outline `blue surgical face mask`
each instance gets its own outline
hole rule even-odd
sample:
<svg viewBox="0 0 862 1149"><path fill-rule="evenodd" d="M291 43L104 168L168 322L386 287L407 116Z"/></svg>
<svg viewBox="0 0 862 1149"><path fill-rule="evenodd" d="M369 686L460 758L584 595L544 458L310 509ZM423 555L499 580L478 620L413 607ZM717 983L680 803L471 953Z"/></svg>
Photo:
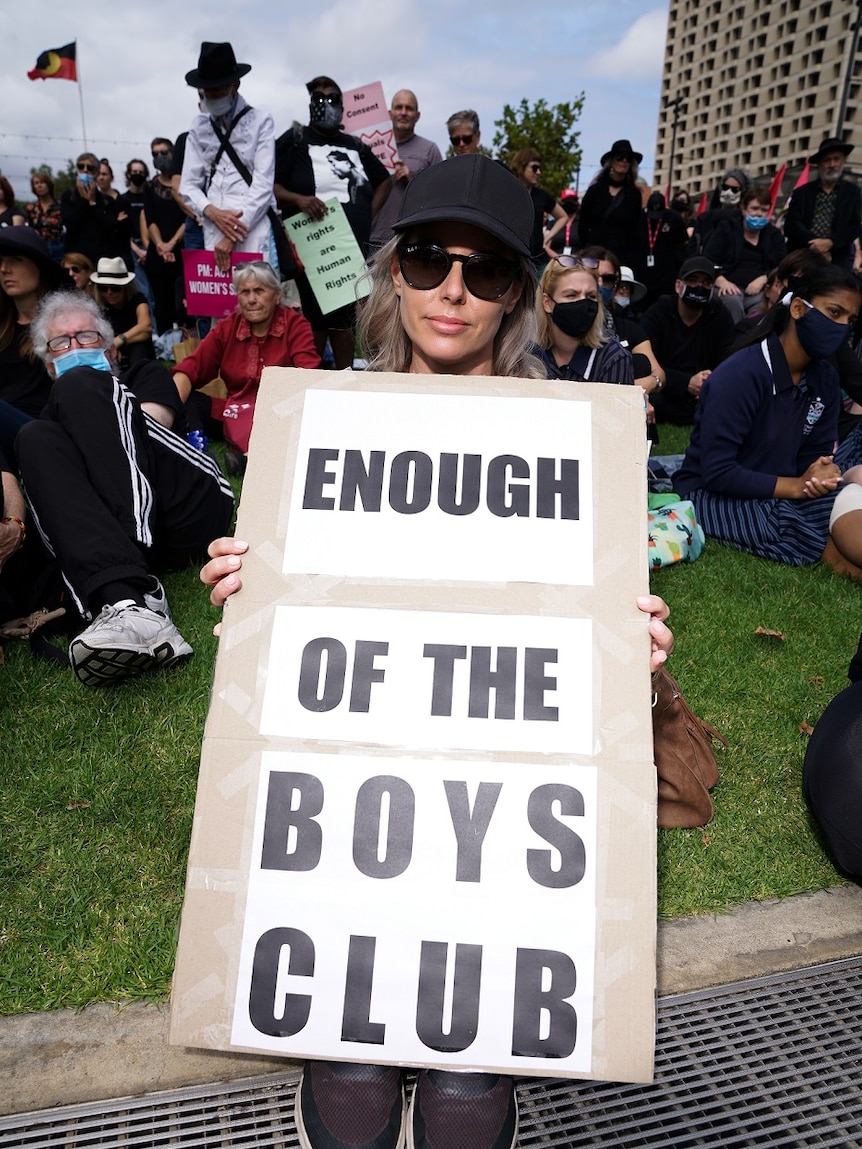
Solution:
<svg viewBox="0 0 862 1149"><path fill-rule="evenodd" d="M55 358L53 362L55 374L58 378L73 367L86 366L103 371L111 372L112 368L103 349L99 348L70 348L70 350Z"/></svg>
<svg viewBox="0 0 862 1149"><path fill-rule="evenodd" d="M616 295L614 298L614 302L618 308L625 309L629 307L631 303L631 297L627 295Z"/></svg>
<svg viewBox="0 0 862 1149"><path fill-rule="evenodd" d="M821 312L807 301L802 301L809 310L800 318L796 320L796 331L803 350L813 359L827 358L839 350L850 336L851 328L849 324L838 323Z"/></svg>
<svg viewBox="0 0 862 1149"><path fill-rule="evenodd" d="M214 118L226 116L230 113L232 107L235 99L235 92L222 97L212 99L204 96L201 101L201 110L204 114Z"/></svg>
<svg viewBox="0 0 862 1149"><path fill-rule="evenodd" d="M599 285L599 293L602 300L606 307L610 306L612 302L614 293L613 287Z"/></svg>
<svg viewBox="0 0 862 1149"><path fill-rule="evenodd" d="M766 227L769 221L766 216L746 216L744 221L746 228L752 231L758 231Z"/></svg>

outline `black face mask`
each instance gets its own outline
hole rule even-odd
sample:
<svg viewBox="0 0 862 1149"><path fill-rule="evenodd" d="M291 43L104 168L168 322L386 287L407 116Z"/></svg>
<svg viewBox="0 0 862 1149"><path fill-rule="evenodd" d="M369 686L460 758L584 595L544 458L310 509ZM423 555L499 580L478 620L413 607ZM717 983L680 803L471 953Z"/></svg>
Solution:
<svg viewBox="0 0 862 1149"><path fill-rule="evenodd" d="M138 188L144 185L146 178L142 173L133 173L129 175L129 183L134 187Z"/></svg>
<svg viewBox="0 0 862 1149"><path fill-rule="evenodd" d="M713 297L713 288L704 286L699 286L684 284L680 297L683 302L689 306L700 309L706 308L710 303Z"/></svg>
<svg viewBox="0 0 862 1149"><path fill-rule="evenodd" d="M582 299L576 301L560 303L555 303L551 316L553 322L565 334L573 338L580 338L587 334L595 321L598 314L598 301L590 299Z"/></svg>

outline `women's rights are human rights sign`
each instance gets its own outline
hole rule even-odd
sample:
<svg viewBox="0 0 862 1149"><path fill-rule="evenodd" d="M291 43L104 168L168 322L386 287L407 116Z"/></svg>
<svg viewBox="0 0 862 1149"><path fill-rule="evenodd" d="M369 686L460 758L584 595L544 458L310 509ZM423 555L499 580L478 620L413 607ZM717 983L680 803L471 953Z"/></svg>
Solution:
<svg viewBox="0 0 862 1149"><path fill-rule="evenodd" d="M173 1000L172 1041L190 1045L380 1063L482 1068L510 1073L649 1080L654 1045L655 783L650 731L647 618L634 605L643 591L645 455L641 404L623 388L514 380L317 373L268 368L264 375L237 533L252 544L243 564L243 590L227 608L204 749Z"/></svg>

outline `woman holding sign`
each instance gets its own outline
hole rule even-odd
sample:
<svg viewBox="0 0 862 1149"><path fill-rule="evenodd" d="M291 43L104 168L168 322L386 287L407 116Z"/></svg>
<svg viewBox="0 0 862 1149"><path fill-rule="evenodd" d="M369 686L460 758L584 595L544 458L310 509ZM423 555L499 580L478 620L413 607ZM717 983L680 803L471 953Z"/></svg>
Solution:
<svg viewBox="0 0 862 1149"><path fill-rule="evenodd" d="M535 337L532 270L529 260L533 213L528 193L506 169L480 154L455 157L420 172L408 186L393 239L381 249L372 269L372 289L359 324L370 369L421 374L510 375L525 378L544 378L540 363L529 351ZM296 1121L301 1145L308 1149L446 1149L512 1149L517 1140L518 1117L513 1078L498 1074L427 1070L420 1072L408 1115L400 1069L393 1067L315 1061L307 1063L297 1096ZM201 572L202 581L213 587L210 599L219 606L241 586L239 573L246 544L234 539L219 539L210 546L211 560ZM668 609L660 599L649 595L638 602L641 609L650 614L654 669L663 664L672 646L672 636L663 621Z"/></svg>

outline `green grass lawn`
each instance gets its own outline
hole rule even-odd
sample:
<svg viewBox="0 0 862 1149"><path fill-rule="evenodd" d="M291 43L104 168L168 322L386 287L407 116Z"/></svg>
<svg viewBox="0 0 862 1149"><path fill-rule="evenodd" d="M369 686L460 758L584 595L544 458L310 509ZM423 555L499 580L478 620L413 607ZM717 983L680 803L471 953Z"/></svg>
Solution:
<svg viewBox="0 0 862 1149"><path fill-rule="evenodd" d="M120 999L165 997L169 990L193 809L198 762L216 644L211 631L217 616L192 570L165 579L175 620L197 652L189 665L98 692L82 687L71 673L33 661L25 644L9 644L3 675L4 783L0 827L0 1014L34 1011ZM796 569L772 564L711 543L697 564L654 572L651 585L670 603L678 647L670 665L695 709L722 730L731 745L718 751L721 779L714 793L717 814L707 829L659 832L659 914L664 917L721 911L742 901L784 896L837 884L841 879L823 852L800 795L800 775L806 740L799 724L814 724L828 700L846 684L846 668L860 631L860 587L819 567ZM686 433L663 428L661 454L684 449ZM783 633L784 641L755 635L758 626Z"/></svg>

